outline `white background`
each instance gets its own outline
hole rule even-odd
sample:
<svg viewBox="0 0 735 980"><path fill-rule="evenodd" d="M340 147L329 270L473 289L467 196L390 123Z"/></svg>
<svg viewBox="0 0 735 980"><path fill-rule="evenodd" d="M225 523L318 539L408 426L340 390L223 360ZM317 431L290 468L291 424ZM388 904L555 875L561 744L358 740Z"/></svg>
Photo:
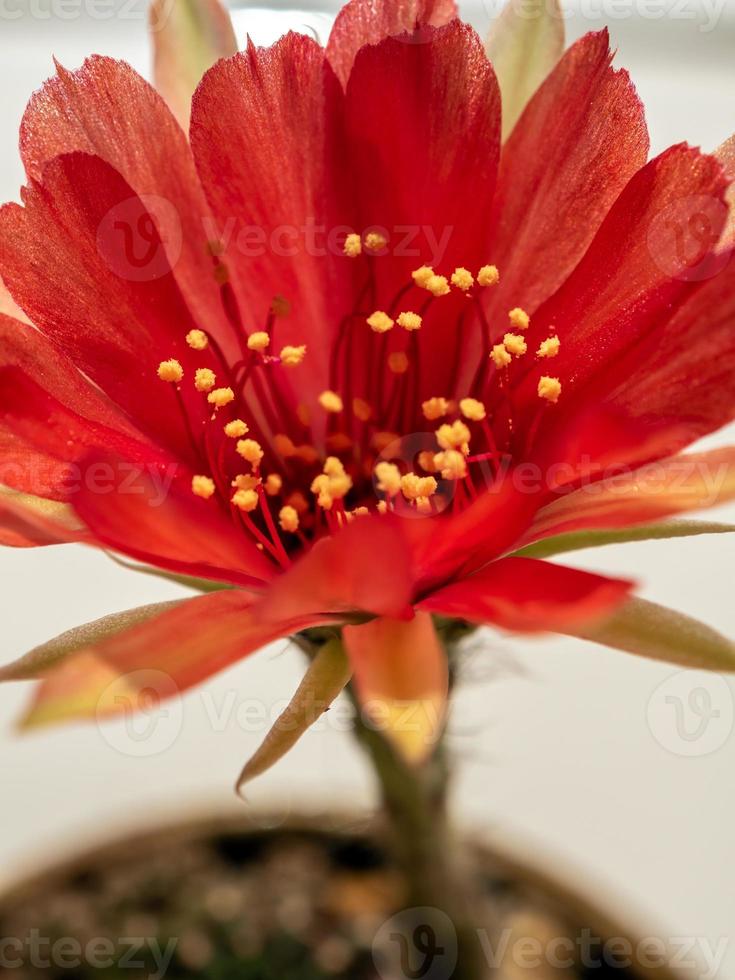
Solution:
<svg viewBox="0 0 735 980"><path fill-rule="evenodd" d="M666 937L689 936L715 941L730 934L735 916L735 737L732 733L734 685L697 677L676 678L658 690L677 671L565 638L527 642L486 632L468 657L464 682L455 704L452 737L459 777L456 792L457 817L498 841L510 841L520 855L554 869L644 932L655 928ZM263 724L241 724L232 706L260 703L268 713L297 685L301 663L297 653L278 643L215 679L171 711L156 743L131 741L120 723L75 726L17 739L12 728L30 693L24 684L0 688L0 885L24 870L132 825L144 824L170 811L181 816L210 805L234 806L230 786L241 764L263 734ZM735 130L735 24L725 10L712 31L709 12L690 3L664 19L631 14L631 4L609 0L606 17L592 18L576 10L569 23L572 36L609 21L621 64L629 68L647 107L654 152L682 139L711 149ZM113 611L178 595L175 587L123 571L103 555L72 546L39 551L1 550L3 662L62 630ZM52 70L51 54L73 68L91 51L123 57L147 74L149 55L141 4L110 20L80 15L72 0L67 0L67 20L42 16L51 0L40 0L17 20L18 3L0 2L0 135L0 197L16 197L22 178L16 147L17 126L28 95ZM643 595L699 617L735 636L732 545L727 536L610 548L569 557L574 565L638 577ZM336 719L312 734L253 791L252 821L263 804L282 817L293 811L328 809L371 804L373 797L368 771ZM676 734L674 707L664 695L683 696L704 685L716 713L702 738L691 742ZM330 19L319 14L253 11L238 13L238 30L264 43L286 27L310 23L323 35ZM490 9L479 5L468 12L479 29L487 30ZM721 975L735 977L735 943L731 944ZM693 732L701 718L690 711L684 720ZM733 507L721 509L718 518L735 521ZM727 433L708 442L727 443ZM153 743L162 751L145 756Z"/></svg>

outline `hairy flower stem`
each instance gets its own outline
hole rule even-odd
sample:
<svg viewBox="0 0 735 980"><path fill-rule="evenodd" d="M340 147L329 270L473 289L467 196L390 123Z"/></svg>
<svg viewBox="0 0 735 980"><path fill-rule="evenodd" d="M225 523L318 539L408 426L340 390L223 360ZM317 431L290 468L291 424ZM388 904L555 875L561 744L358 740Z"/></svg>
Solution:
<svg viewBox="0 0 735 980"><path fill-rule="evenodd" d="M489 974L477 929L490 924L474 921L480 902L474 900L475 882L450 829L447 810L449 775L446 753L441 743L430 759L420 768L410 766L397 754L388 740L364 721L356 702L355 736L370 760L379 785L395 858L406 880L406 908L434 908L447 915L457 935L436 936L436 948L457 948L457 965L451 974L452 980L482 980ZM431 969L421 976L449 978L437 961L435 973Z"/></svg>

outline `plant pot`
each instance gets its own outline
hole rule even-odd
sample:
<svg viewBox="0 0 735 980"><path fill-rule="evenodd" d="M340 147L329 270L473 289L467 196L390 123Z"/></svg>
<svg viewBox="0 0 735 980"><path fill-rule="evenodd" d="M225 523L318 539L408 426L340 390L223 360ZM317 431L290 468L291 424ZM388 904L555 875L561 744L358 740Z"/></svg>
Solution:
<svg viewBox="0 0 735 980"><path fill-rule="evenodd" d="M156 828L77 855L0 895L0 965L18 976L94 980L116 977L179 980L194 977L231 980L450 980L454 972L451 948L434 948L431 910L403 910L403 883L383 846L378 825L366 831L324 830L314 818L294 819L275 829L256 829L244 819L221 816ZM476 916L478 939L494 976L502 979L597 978L675 980L663 948L649 936L644 951L634 930L620 927L586 898L556 880L484 846L470 843L466 855L482 870L483 894Z"/></svg>

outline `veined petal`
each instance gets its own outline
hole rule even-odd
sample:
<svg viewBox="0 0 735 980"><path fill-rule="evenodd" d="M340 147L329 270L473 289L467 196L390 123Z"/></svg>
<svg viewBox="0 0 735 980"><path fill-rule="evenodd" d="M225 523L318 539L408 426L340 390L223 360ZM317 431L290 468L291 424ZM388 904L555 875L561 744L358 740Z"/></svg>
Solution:
<svg viewBox="0 0 735 980"><path fill-rule="evenodd" d="M571 635L636 655L689 668L733 672L735 668L735 643L708 626L684 614L638 598L631 598L600 625L593 627L571 628L561 631Z"/></svg>
<svg viewBox="0 0 735 980"><path fill-rule="evenodd" d="M266 623L251 614L252 598L240 590L227 590L189 600L129 629L83 647L54 666L36 690L32 704L22 724L26 728L75 719L102 717L140 708L148 703L152 692L161 700L177 696L275 639L323 622L323 617L296 618L278 623Z"/></svg>
<svg viewBox="0 0 735 980"><path fill-rule="evenodd" d="M529 100L562 56L565 36L563 15L558 0L536 0L530 5L519 0L510 0L492 25L486 43L486 50L499 81L502 98L503 124L503 139L507 138Z"/></svg>
<svg viewBox="0 0 735 980"><path fill-rule="evenodd" d="M608 478L582 487L561 497L539 510L524 539L525 544L555 535L598 528L604 529L625 528L642 525L684 512L712 507L735 498L735 448L731 447L698 454L685 454L629 471L610 471Z"/></svg>
<svg viewBox="0 0 735 980"><path fill-rule="evenodd" d="M357 53L364 46L378 43L385 38L409 32L419 32L414 42L406 39L406 43L420 43L422 37L421 28L427 26L440 27L448 23L458 15L454 0L351 0L340 9L333 26L326 49L327 57L342 85L346 86Z"/></svg>
<svg viewBox="0 0 735 980"><path fill-rule="evenodd" d="M714 150L714 155L722 164L728 177L733 182L727 190L726 199L729 209L728 219L719 243L721 248L730 248L735 242L735 134Z"/></svg>
<svg viewBox="0 0 735 980"><path fill-rule="evenodd" d="M361 705L371 723L386 735L405 759L412 764L420 764L431 754L444 726L448 688L448 667L447 656L439 641L430 614L420 612L411 620L394 620L382 617L360 626L346 626L343 631L345 644L354 673L355 684Z"/></svg>
<svg viewBox="0 0 735 980"><path fill-rule="evenodd" d="M437 614L464 619L476 623L486 623L519 632L564 631L565 627L601 620L626 599L632 587L631 581L613 579L538 560L521 558L506 558L492 563L469 577L440 589L419 602L416 607Z"/></svg>
<svg viewBox="0 0 735 980"><path fill-rule="evenodd" d="M490 254L501 273L500 283L491 296L490 312L505 318L508 310L518 305L531 313L560 286L581 259L613 203L636 171L645 164L649 144L642 105L626 72L613 70L607 31L586 35L571 47L528 104L503 149L489 243Z"/></svg>
<svg viewBox="0 0 735 980"><path fill-rule="evenodd" d="M162 94L184 129L188 128L192 95L204 73L220 58L231 56L237 52L237 43L229 13L219 0L178 0L174 4L167 0L154 0L149 9L150 32L154 48L154 77L157 90Z"/></svg>

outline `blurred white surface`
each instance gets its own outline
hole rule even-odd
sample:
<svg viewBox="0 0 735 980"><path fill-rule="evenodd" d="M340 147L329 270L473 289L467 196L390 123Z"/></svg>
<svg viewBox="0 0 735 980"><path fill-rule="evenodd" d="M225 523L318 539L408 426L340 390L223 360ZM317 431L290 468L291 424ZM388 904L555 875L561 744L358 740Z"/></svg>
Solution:
<svg viewBox="0 0 735 980"><path fill-rule="evenodd" d="M567 639L524 642L486 633L475 643L455 706L452 740L459 771L456 799L458 815L496 838L517 840L524 856L539 855L645 930L717 941L730 935L735 914L733 827L735 823L735 735L732 731L734 684L703 686L709 701L681 701L683 728L675 729L672 698L683 694L676 686L657 689L677 671ZM152 756L117 723L71 727L16 739L11 727L30 693L24 685L0 687L2 782L0 885L23 869L164 811L185 812L207 800L232 805L231 785L241 763L263 734L262 710L269 716L299 681L300 657L279 643L220 676L185 699L181 715L172 714L173 736ZM681 139L711 149L735 130L735 25L725 9L715 30L704 30L706 7L690 7L701 19L618 19L609 25L620 52L617 63L629 68L647 108L654 152ZM41 552L0 550L4 642L0 657L5 662L62 630L116 610L177 595L176 587L122 570L104 556L75 546ZM129 7L129 19L0 18L0 128L5 144L0 164L2 198L16 197L22 176L15 145L18 122L29 93L52 71L51 55L73 68L91 51L123 57L147 74L149 58L142 7ZM735 636L731 541L724 536L611 548L570 556L569 564L638 577L645 596L690 613ZM335 714L334 720L311 735L253 791L253 807L264 800L282 811L368 803L373 799L368 773ZM280 14L275 20L254 10L238 12L238 31L264 43L286 27L310 23L323 37L327 20L321 16ZM601 26L605 18L577 14L569 20L572 35ZM721 976L735 975L735 944L727 952ZM471 14L479 29L488 26L488 9L477 6ZM690 737L702 720L713 723L705 742ZM717 515L735 522L735 507ZM723 433L710 443L728 442Z"/></svg>

